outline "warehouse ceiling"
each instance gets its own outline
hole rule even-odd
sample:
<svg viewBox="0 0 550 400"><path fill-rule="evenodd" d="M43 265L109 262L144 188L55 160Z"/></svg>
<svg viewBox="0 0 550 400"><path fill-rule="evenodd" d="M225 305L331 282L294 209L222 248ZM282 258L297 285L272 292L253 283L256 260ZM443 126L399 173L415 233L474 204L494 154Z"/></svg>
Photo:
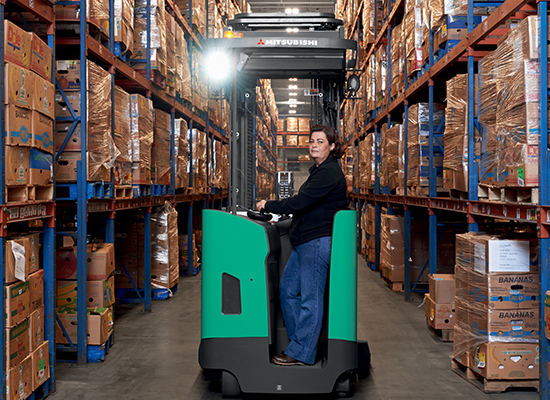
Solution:
<svg viewBox="0 0 550 400"><path fill-rule="evenodd" d="M327 12L334 13L335 1L317 1L319 2L311 1L288 1L280 0L282 1L266 0L253 0L249 2L252 12L259 13L267 13L284 12L288 8L293 9L297 8L301 12Z"/></svg>

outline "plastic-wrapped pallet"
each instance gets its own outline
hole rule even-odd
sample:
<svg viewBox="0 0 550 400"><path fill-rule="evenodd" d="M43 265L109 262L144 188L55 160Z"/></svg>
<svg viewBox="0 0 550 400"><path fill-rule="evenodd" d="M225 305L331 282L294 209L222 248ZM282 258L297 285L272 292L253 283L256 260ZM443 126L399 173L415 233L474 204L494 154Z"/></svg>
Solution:
<svg viewBox="0 0 550 400"><path fill-rule="evenodd" d="M376 87L376 107L380 107L385 104L386 104L388 99L386 98L387 90L387 47L382 45L376 52L376 66L377 66L375 75Z"/></svg>
<svg viewBox="0 0 550 400"><path fill-rule="evenodd" d="M178 214L168 201L164 205L155 210L151 215L151 236L152 234L151 249L152 258L151 267L151 282L153 287L168 288L172 288L179 282L179 255L177 218Z"/></svg>
<svg viewBox="0 0 550 400"><path fill-rule="evenodd" d="M392 97L401 92L404 88L404 54L403 31L403 24L398 24L393 29L391 35L391 66L392 64L391 73L391 95Z"/></svg>
<svg viewBox="0 0 550 400"><path fill-rule="evenodd" d="M359 180L360 178L359 186L362 190L372 188L374 169L372 153L373 149L373 134L369 133L365 138L365 139L359 142Z"/></svg>
<svg viewBox="0 0 550 400"><path fill-rule="evenodd" d="M151 161L152 161L151 169L152 181L154 184L169 185L171 181L170 175L171 163L171 156L170 152L171 144L171 115L155 108L154 113L154 139L152 149Z"/></svg>
<svg viewBox="0 0 550 400"><path fill-rule="evenodd" d="M384 179L380 181L382 186L388 186L390 191L392 191L399 187L399 175L402 168L399 156L399 144L402 139L402 124L397 124L386 130L382 137L382 147L383 151L382 168L382 176Z"/></svg>
<svg viewBox="0 0 550 400"><path fill-rule="evenodd" d="M181 83L178 90L180 93L182 98L190 102L192 101L191 86L191 76L189 62L189 57L187 41L185 40L184 31L180 26L176 24L176 59L177 73Z"/></svg>
<svg viewBox="0 0 550 400"><path fill-rule="evenodd" d="M404 32L405 40L407 63L407 70L408 74L420 69L423 61L422 46L424 39L424 24L422 12L424 5L424 0L414 0L406 3Z"/></svg>
<svg viewBox="0 0 550 400"><path fill-rule="evenodd" d="M158 69L162 72L166 64L166 56L165 52L166 46L166 32L165 9L165 4L164 0L152 0L150 3L149 13L150 17L150 29L151 67ZM147 10L147 0L136 0L134 11L134 51L132 56L132 60L137 63L133 68L142 70L145 69L144 65L147 54Z"/></svg>
<svg viewBox="0 0 550 400"><path fill-rule="evenodd" d="M116 158L114 166L115 176L115 184L120 185L128 185L132 184L132 152L131 129L130 106L130 95L118 86L115 86L114 105L114 122L115 144L120 154Z"/></svg>
<svg viewBox="0 0 550 400"><path fill-rule="evenodd" d="M399 282L404 282L404 218L392 215L381 214L381 234L380 257L380 266L382 276L394 283Z"/></svg>
<svg viewBox="0 0 550 400"><path fill-rule="evenodd" d="M153 122L153 108L152 101L138 94L130 94L131 121L132 159L133 165L132 180L133 184L140 184L151 185L151 148L154 139Z"/></svg>
<svg viewBox="0 0 550 400"><path fill-rule="evenodd" d="M298 118L294 117L290 117L286 118L286 131L289 132L297 132L298 130Z"/></svg>
<svg viewBox="0 0 550 400"><path fill-rule="evenodd" d="M185 188L189 187L189 175L187 169L189 154L189 145L187 137L188 123L183 119L176 119L175 124L175 130L174 134L175 138L175 143L176 171L176 189Z"/></svg>
<svg viewBox="0 0 550 400"><path fill-rule="evenodd" d="M496 52L491 52L484 57L478 64L479 72L479 86L477 108L478 119L481 130L481 148L480 171L479 177L480 183L488 185L496 185L498 181L498 168L499 158L496 125L497 95L495 62Z"/></svg>
<svg viewBox="0 0 550 400"><path fill-rule="evenodd" d="M114 29L115 41L123 43L125 48L121 50L131 53L133 52L134 40L134 2L131 0L114 0Z"/></svg>

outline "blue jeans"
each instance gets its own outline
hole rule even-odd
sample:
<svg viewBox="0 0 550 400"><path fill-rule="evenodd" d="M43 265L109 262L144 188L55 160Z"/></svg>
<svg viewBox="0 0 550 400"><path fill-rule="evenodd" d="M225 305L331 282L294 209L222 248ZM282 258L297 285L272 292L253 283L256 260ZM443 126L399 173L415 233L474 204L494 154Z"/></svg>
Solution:
<svg viewBox="0 0 550 400"><path fill-rule="evenodd" d="M331 246L331 237L327 236L309 241L294 248L286 265L279 286L281 307L290 343L285 351L286 355L308 364L314 364L317 351L317 346L323 319L324 291L330 262Z"/></svg>

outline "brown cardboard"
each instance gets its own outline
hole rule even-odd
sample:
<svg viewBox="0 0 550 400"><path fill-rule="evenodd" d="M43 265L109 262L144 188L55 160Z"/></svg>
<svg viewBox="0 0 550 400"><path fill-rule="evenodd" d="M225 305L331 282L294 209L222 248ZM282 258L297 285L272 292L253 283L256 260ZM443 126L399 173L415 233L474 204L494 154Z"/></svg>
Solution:
<svg viewBox="0 0 550 400"><path fill-rule="evenodd" d="M55 89L54 85L50 82L39 76L35 74L34 79L34 93L32 105L32 109L38 111L51 118L54 118L55 96Z"/></svg>
<svg viewBox="0 0 550 400"><path fill-rule="evenodd" d="M87 307L110 307L114 302L114 287L115 281L114 276L112 276L106 280L88 280L86 284L86 291ZM77 298L78 289L77 285L77 281L67 280L57 280L56 283L57 287L56 302L56 307L64 307L74 309L76 309L78 303Z"/></svg>
<svg viewBox="0 0 550 400"><path fill-rule="evenodd" d="M64 151L59 158L56 165L56 182L76 182L77 178L77 163L81 158L81 151ZM110 170L108 170L103 166L101 166L96 175L90 175L89 169L87 179L90 181L110 181ZM88 156L88 162L90 159ZM89 168L89 163L87 165Z"/></svg>
<svg viewBox="0 0 550 400"><path fill-rule="evenodd" d="M430 294L426 294L425 299L425 314L429 325L436 329L440 329L449 330L453 329L454 325L454 316L455 312L454 303L455 302L446 304L438 303L435 302L431 299Z"/></svg>
<svg viewBox="0 0 550 400"><path fill-rule="evenodd" d="M53 154L54 123L53 119L39 112L32 110L32 146L34 147Z"/></svg>
<svg viewBox="0 0 550 400"><path fill-rule="evenodd" d="M44 310L44 306L35 311L30 315L29 322L29 347L31 352L37 349L44 341L45 330L44 329L44 323L45 317Z"/></svg>
<svg viewBox="0 0 550 400"><path fill-rule="evenodd" d="M30 69L38 74L43 78L49 81L53 80L52 79L52 49L35 33L31 33L31 40L32 54L31 58Z"/></svg>
<svg viewBox="0 0 550 400"><path fill-rule="evenodd" d="M63 116L68 117L72 117L69 107L71 107L76 116L80 116L80 109L81 95L80 91L76 91L72 92L64 92L67 99L67 103L60 92L55 92L55 112L57 118Z"/></svg>
<svg viewBox="0 0 550 400"><path fill-rule="evenodd" d="M60 248L56 250L56 279L77 279L77 246L72 247Z"/></svg>
<svg viewBox="0 0 550 400"><path fill-rule="evenodd" d="M538 340L539 330L539 312L538 308L517 310L488 310L484 307L474 306L468 317L469 321L470 330L479 336L488 336L494 340L516 339L523 340Z"/></svg>
<svg viewBox="0 0 550 400"><path fill-rule="evenodd" d="M60 85L64 92L71 91L80 90L80 60L58 60L56 63L56 77Z"/></svg>
<svg viewBox="0 0 550 400"><path fill-rule="evenodd" d="M6 327L12 327L24 321L30 314L30 293L29 282L19 282L8 286L5 288L6 310Z"/></svg>
<svg viewBox="0 0 550 400"><path fill-rule="evenodd" d="M32 148L30 150L29 184L36 186L45 186L53 184L53 155L38 149Z"/></svg>
<svg viewBox="0 0 550 400"><path fill-rule="evenodd" d="M26 109L30 109L32 105L32 92L34 88L34 74L29 72L27 69L15 64L7 62L4 69L5 95L4 100L5 104L11 104Z"/></svg>
<svg viewBox="0 0 550 400"><path fill-rule="evenodd" d="M11 62L28 69L30 67L31 55L31 34L18 27L18 26L8 20L4 20L4 62Z"/></svg>
<svg viewBox="0 0 550 400"><path fill-rule="evenodd" d="M454 275L450 274L429 274L428 277L430 298L431 297L435 303L449 304L454 302L455 292L455 288Z"/></svg>
<svg viewBox="0 0 550 400"><path fill-rule="evenodd" d="M30 147L32 144L32 111L12 104L5 106L5 122L6 132L5 136L7 145L18 146L26 146Z"/></svg>
<svg viewBox="0 0 550 400"><path fill-rule="evenodd" d="M45 341L42 345L40 345L37 349L33 351L32 356L32 364L33 386L33 390L35 390L40 386L50 377L49 358L49 342Z"/></svg>
<svg viewBox="0 0 550 400"><path fill-rule="evenodd" d="M113 272L115 268L114 245L111 243L104 243L106 244L88 245L87 254L87 279L92 280L106 280Z"/></svg>
<svg viewBox="0 0 550 400"><path fill-rule="evenodd" d="M101 345L108 339L109 327L109 310L106 308L89 308L87 311L87 345ZM56 311L58 316L73 344L77 344L77 311L65 308L61 308ZM57 343L68 344L68 341L65 337L63 332L59 326L59 322L56 321L56 339Z"/></svg>
<svg viewBox="0 0 550 400"><path fill-rule="evenodd" d="M55 134L56 150L60 150L63 143L72 126L72 122L55 122ZM81 132L80 123L77 123L70 137L65 146L64 151L79 151L81 147Z"/></svg>
<svg viewBox="0 0 550 400"><path fill-rule="evenodd" d="M26 281L30 270L32 251L30 239L24 237L6 241L6 284L14 283L20 280ZM15 254L19 254L19 247L12 244L15 243L23 247L21 254L23 258L20 262L16 262ZM24 279L18 279L16 275L20 275ZM19 273L15 274L17 270Z"/></svg>
<svg viewBox="0 0 550 400"><path fill-rule="evenodd" d="M28 333L29 327L29 321L28 318L15 326L6 329L7 347L7 364L9 368L15 367L18 364L26 357L30 354L29 345L29 337Z"/></svg>
<svg viewBox="0 0 550 400"><path fill-rule="evenodd" d="M35 311L44 305L44 271L45 270L41 269L29 275L28 283L29 281L30 300L30 312Z"/></svg>
<svg viewBox="0 0 550 400"><path fill-rule="evenodd" d="M31 394L33 390L32 356L29 354L20 364L8 370L6 380L6 395L8 400L20 400L28 398Z"/></svg>
<svg viewBox="0 0 550 400"><path fill-rule="evenodd" d="M488 379L539 379L539 343L519 343L485 343L475 346L470 355L470 367L476 372Z"/></svg>
<svg viewBox="0 0 550 400"><path fill-rule="evenodd" d="M117 269L114 273L115 283L115 288L120 289L133 289L134 285L139 289L144 288L144 282L141 271L134 269L130 270L129 268L128 272L132 280L132 283L126 274L124 270Z"/></svg>
<svg viewBox="0 0 550 400"><path fill-rule="evenodd" d="M538 307L539 301L539 283L538 274L492 274L482 275L472 270L469 275L468 295L469 300L476 303L481 304L491 309L529 309Z"/></svg>
<svg viewBox="0 0 550 400"><path fill-rule="evenodd" d="M29 180L29 161L30 151L28 147L12 146L5 146L5 160L6 186L24 186L28 184Z"/></svg>

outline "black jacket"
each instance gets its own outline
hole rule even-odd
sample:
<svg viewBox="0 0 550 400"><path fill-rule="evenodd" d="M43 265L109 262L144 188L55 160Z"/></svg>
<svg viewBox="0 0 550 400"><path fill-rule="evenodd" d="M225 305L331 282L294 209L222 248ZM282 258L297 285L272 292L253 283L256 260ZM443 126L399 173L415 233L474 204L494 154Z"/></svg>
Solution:
<svg viewBox="0 0 550 400"><path fill-rule="evenodd" d="M281 214L293 214L293 221L290 232L291 245L296 246L324 236L332 236L333 219L336 212L347 207L346 180L342 170L336 158L330 156L319 166L314 165L309 169L310 174L307 180L301 187L298 194L290 198L279 201L267 201L265 207L266 211Z"/></svg>

